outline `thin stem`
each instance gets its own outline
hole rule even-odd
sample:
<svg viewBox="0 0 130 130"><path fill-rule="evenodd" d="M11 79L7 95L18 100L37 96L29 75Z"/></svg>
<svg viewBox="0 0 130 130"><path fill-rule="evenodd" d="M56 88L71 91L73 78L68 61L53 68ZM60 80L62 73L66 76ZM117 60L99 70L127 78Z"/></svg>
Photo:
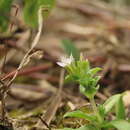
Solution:
<svg viewBox="0 0 130 130"><path fill-rule="evenodd" d="M16 78L18 74L18 73L25 64L26 64L27 60L29 57L30 52L32 51L37 44L40 38L42 32L43 24L42 9L41 7L38 12L38 22L39 26L38 31L35 38L34 37L34 41L32 43L31 47L25 55L19 65L18 68L17 68L15 73L12 78L8 83L7 86L8 87L7 90L11 85L12 83Z"/></svg>
<svg viewBox="0 0 130 130"><path fill-rule="evenodd" d="M91 104L93 108L94 113L97 114L98 111L97 108L94 98L93 98L91 99L90 100Z"/></svg>
<svg viewBox="0 0 130 130"><path fill-rule="evenodd" d="M94 112L98 119L99 123L103 122L102 121L102 118L99 114L99 112L96 105L94 98L91 98L90 101L91 104Z"/></svg>

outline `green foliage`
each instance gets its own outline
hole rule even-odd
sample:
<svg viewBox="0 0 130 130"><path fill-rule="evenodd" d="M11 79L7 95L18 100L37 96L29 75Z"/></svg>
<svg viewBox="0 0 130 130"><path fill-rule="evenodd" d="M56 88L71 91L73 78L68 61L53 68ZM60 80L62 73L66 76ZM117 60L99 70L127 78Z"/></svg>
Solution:
<svg viewBox="0 0 130 130"><path fill-rule="evenodd" d="M103 104L105 109L105 114L106 114L111 111L111 110L120 99L121 95L122 94L118 94L116 95L115 95L106 100L107 101Z"/></svg>
<svg viewBox="0 0 130 130"><path fill-rule="evenodd" d="M98 108L99 115L103 118L101 119L104 120L105 116L105 107L103 105L99 105Z"/></svg>
<svg viewBox="0 0 130 130"><path fill-rule="evenodd" d="M65 67L66 71L67 69L68 74L65 79L68 81L72 81L78 83L80 86L80 92L86 96L90 101L93 109L93 112L91 113L86 113L79 110L66 113L64 116L65 117L75 117L84 119L90 122L84 126L81 127L76 129L77 130L102 130L102 129L106 130L115 129L115 128L119 130L130 130L130 124L126 119L125 109L122 98L124 94L118 94L111 97L105 101L106 102L102 104L97 106L94 100L94 97L97 92L99 87L98 82L100 78L100 77L96 75L101 69L99 68L92 68L92 70L88 61L83 59L81 56L79 60L72 60L71 63L67 64ZM115 119L111 121L106 119L107 115L111 112L114 112L115 114ZM73 130L75 129L68 128L63 129L66 130Z"/></svg>
<svg viewBox="0 0 130 130"><path fill-rule="evenodd" d="M72 54L75 59L78 60L79 60L80 54L79 50L78 50L72 41L70 40L64 39L66 40L62 40L62 44L65 51L68 55L71 55Z"/></svg>
<svg viewBox="0 0 130 130"><path fill-rule="evenodd" d="M99 105L97 111L98 109L99 116L101 117L102 121L103 122L99 122L98 118L96 114L87 114L79 110L66 113L64 116L65 117L75 117L84 119L90 122L90 125L91 123L94 128L95 126L95 130L101 130L101 128L106 129L104 130L109 130L111 128L115 128L119 130L129 130L130 128L130 124L126 119L125 115L125 111L124 106L122 100L122 95L120 94L116 94L118 95L115 95L108 99L103 105ZM119 112L118 113L117 115L116 113L116 119L118 120L115 120L109 121L105 119L105 118L109 111L110 113L113 107L116 107L116 109L115 113ZM79 127L81 128L78 128L78 130L82 129L83 127ZM85 126L84 127L85 127L89 126L89 124Z"/></svg>
<svg viewBox="0 0 130 130"><path fill-rule="evenodd" d="M32 27L36 27L38 24L38 12L39 8L42 8L43 10L43 18L45 19L49 14L55 3L55 0L25 0L24 13L24 17L25 21L28 25Z"/></svg>
<svg viewBox="0 0 130 130"><path fill-rule="evenodd" d="M37 16L39 7L38 4L38 0L27 0L25 1L24 12L24 18L26 23L32 27L36 27L38 24L38 14Z"/></svg>
<svg viewBox="0 0 130 130"><path fill-rule="evenodd" d="M81 85L80 86L80 92L86 96L87 98L92 99L94 97L98 90L99 86L95 87L85 87Z"/></svg>
<svg viewBox="0 0 130 130"><path fill-rule="evenodd" d="M7 30L9 22L9 17L12 4L13 0L0 0L0 32L3 32Z"/></svg>
<svg viewBox="0 0 130 130"><path fill-rule="evenodd" d="M80 60L78 60L67 66L66 68L68 72L69 73L65 79L65 80L70 81L74 81L78 83L79 83L80 87L80 92L86 96L88 99L89 97L89 99L94 97L99 87L99 85L97 85L98 82L100 78L99 76L95 76L97 72L101 70L101 69L97 67L93 69L91 69L88 61L87 60L83 60L81 56Z"/></svg>
<svg viewBox="0 0 130 130"><path fill-rule="evenodd" d="M74 129L70 128L65 128L62 130L100 130L98 129L92 125L86 125L88 126L83 126L79 128Z"/></svg>
<svg viewBox="0 0 130 130"><path fill-rule="evenodd" d="M95 121L96 119L96 118L93 114L93 116L89 114L87 114L79 110L75 111L69 112L64 115L64 117L76 117L84 119L88 121Z"/></svg>
<svg viewBox="0 0 130 130"><path fill-rule="evenodd" d="M130 130L130 123L128 121L124 120L115 120L111 121L105 124L104 122L105 126L104 124L103 128L115 128L119 130Z"/></svg>
<svg viewBox="0 0 130 130"><path fill-rule="evenodd" d="M118 120L121 119L126 119L125 107L123 101L122 96L120 96L120 97L116 104L116 117Z"/></svg>
<svg viewBox="0 0 130 130"><path fill-rule="evenodd" d="M54 6L55 4L55 0L24 0L23 13L25 23L31 27L37 27L38 23L38 12L39 8L42 8L42 13L44 14L42 14L44 19L47 18L51 10ZM10 20L10 13L12 5L13 0L0 0L0 32L3 32L7 31Z"/></svg>

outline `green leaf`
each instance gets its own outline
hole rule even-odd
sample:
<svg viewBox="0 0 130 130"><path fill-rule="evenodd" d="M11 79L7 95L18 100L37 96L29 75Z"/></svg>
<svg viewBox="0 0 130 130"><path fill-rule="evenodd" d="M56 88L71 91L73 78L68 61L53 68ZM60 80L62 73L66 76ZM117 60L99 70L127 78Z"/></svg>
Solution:
<svg viewBox="0 0 130 130"><path fill-rule="evenodd" d="M105 109L103 105L99 105L98 108L99 113L102 118L102 120L105 116Z"/></svg>
<svg viewBox="0 0 130 130"><path fill-rule="evenodd" d="M25 0L24 11L23 10L24 15L24 19L26 23L27 24L32 27L36 27L38 24L38 11L41 6L43 9L43 18L46 18L49 14L55 3L55 0Z"/></svg>
<svg viewBox="0 0 130 130"><path fill-rule="evenodd" d="M125 119L126 117L125 111L125 107L123 101L122 96L121 96L116 104L116 118L119 119Z"/></svg>
<svg viewBox="0 0 130 130"><path fill-rule="evenodd" d="M97 76L93 78L93 82L91 84L92 87L96 87L98 82L99 81L101 77L99 76Z"/></svg>
<svg viewBox="0 0 130 130"><path fill-rule="evenodd" d="M122 94L119 94L115 95L106 100L104 104L103 103L105 110L105 114L106 114L111 111L111 110L116 104L120 99L121 95Z"/></svg>
<svg viewBox="0 0 130 130"><path fill-rule="evenodd" d="M95 127L91 125L85 125L87 126L83 126L79 128L74 129L72 128L65 128L61 130L100 130Z"/></svg>
<svg viewBox="0 0 130 130"><path fill-rule="evenodd" d="M13 0L0 0L0 32L6 31L8 27L9 22L9 18L11 7Z"/></svg>
<svg viewBox="0 0 130 130"><path fill-rule="evenodd" d="M75 60L79 60L80 54L80 52L79 51L71 40L65 40L67 39L63 40L62 39L62 44L65 51L70 57L71 53L75 59Z"/></svg>
<svg viewBox="0 0 130 130"><path fill-rule="evenodd" d="M38 24L38 8L39 10L38 0L25 0L24 10L23 11L24 15L24 19L26 23L27 24L32 27L36 27Z"/></svg>
<svg viewBox="0 0 130 130"><path fill-rule="evenodd" d="M102 70L102 69L98 67L92 69L90 69L89 72L93 77L95 74L98 74L96 73Z"/></svg>
<svg viewBox="0 0 130 130"><path fill-rule="evenodd" d="M74 79L73 78L71 75L67 75L65 78L65 83L73 82Z"/></svg>
<svg viewBox="0 0 130 130"><path fill-rule="evenodd" d="M84 119L88 121L95 121L96 119L97 118L93 115L88 114L81 112L83 111L78 110L77 111L69 112L64 115L64 117L71 117L80 118Z"/></svg>
<svg viewBox="0 0 130 130"><path fill-rule="evenodd" d="M106 128L112 128L113 127L118 129L119 130L130 130L130 123L125 120L114 120L109 122L103 127Z"/></svg>
<svg viewBox="0 0 130 130"><path fill-rule="evenodd" d="M86 60L82 61L80 60L76 62L77 64L77 69L78 67L81 74L85 74L85 75L89 72L90 66L89 62Z"/></svg>
<svg viewBox="0 0 130 130"><path fill-rule="evenodd" d="M96 94L99 88L99 84L97 87L90 87L92 86L88 87L80 85L80 92L85 95L88 99L92 99Z"/></svg>

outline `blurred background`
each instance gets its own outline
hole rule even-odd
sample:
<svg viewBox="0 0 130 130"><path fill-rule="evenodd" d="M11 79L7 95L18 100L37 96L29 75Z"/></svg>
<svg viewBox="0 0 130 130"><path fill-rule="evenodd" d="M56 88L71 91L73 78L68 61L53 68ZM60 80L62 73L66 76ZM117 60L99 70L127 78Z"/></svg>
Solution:
<svg viewBox="0 0 130 130"><path fill-rule="evenodd" d="M127 91L128 94L125 100L127 107L130 103L128 101L130 93L130 23L130 0L61 0L57 0L56 5L52 11L50 16L43 23L43 32L39 42L37 46L32 52L38 51L43 52L43 57L39 60L37 55L32 58L28 66L27 66L20 71L17 78L9 91L9 95L7 99L6 108L9 113L10 117L18 117L21 119L26 119L31 118L32 115L36 115L36 113L46 113L46 110L50 110L49 106L53 100L53 98L57 93L59 89L59 85L61 68L55 63L64 55L68 55L72 52L76 57L82 52L85 58L89 60L92 67L98 66L102 68L102 72L98 73L103 77L100 81L100 91L96 97L99 102L103 102L107 98L114 94L121 92ZM16 5L18 5L18 9L17 16L14 15L14 12L16 12L16 8L12 9L12 18L16 19L15 23L12 28L12 34L7 37L1 39L5 44L0 45L0 54L1 58L0 62L1 70L1 79L5 81L10 79L12 76L11 72L13 72L17 67L25 53L28 49L37 31L36 29L30 30L26 26L23 21L21 16L22 6L22 1L18 0L20 1L16 1ZM79 93L77 84L65 84L62 91L62 101L58 102L58 108L56 105L52 105L51 108L56 107L57 114L55 114L55 118L51 119L53 126L58 127L61 122L60 114L62 115L66 110L70 109L74 109L85 104L86 104L86 99ZM33 124L37 123L32 119L28 120ZM45 120L49 121L50 117L46 116ZM5 58L3 57L6 53L6 62L4 63ZM66 120L63 124L69 123ZM29 111L30 115L27 115Z"/></svg>

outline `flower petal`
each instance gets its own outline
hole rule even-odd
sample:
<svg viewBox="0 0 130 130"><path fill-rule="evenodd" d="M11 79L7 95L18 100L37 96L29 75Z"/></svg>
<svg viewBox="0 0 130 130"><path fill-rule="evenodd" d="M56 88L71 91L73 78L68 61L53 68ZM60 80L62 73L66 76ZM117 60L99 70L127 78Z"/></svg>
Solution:
<svg viewBox="0 0 130 130"><path fill-rule="evenodd" d="M58 65L62 67L65 67L67 65L65 63L61 62L57 62Z"/></svg>

